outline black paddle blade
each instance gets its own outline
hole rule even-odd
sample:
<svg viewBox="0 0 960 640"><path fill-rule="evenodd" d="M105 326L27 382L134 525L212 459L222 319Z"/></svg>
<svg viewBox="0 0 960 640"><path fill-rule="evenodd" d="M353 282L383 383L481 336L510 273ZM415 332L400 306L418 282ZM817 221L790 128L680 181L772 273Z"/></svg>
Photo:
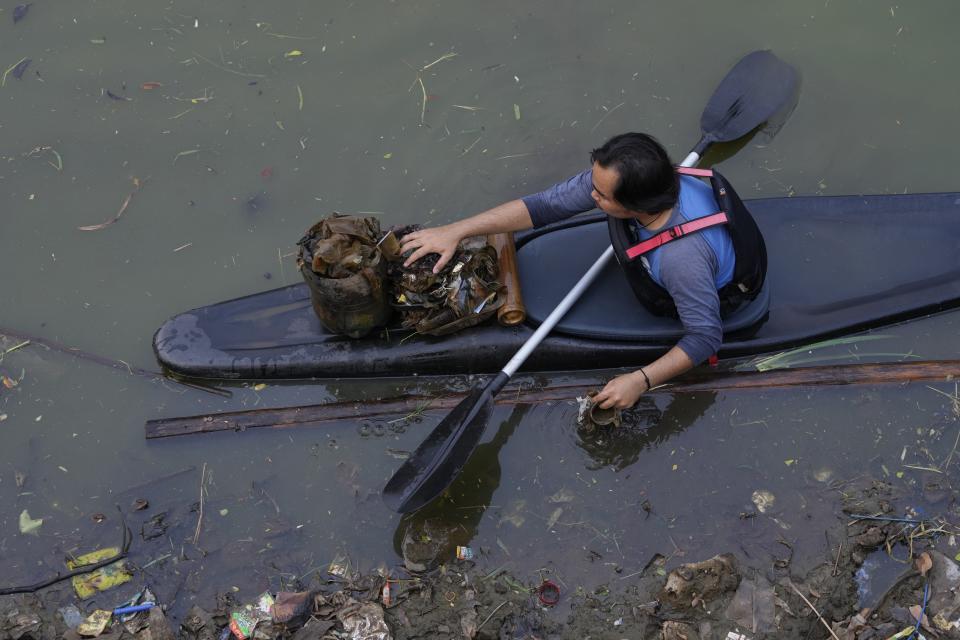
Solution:
<svg viewBox="0 0 960 640"><path fill-rule="evenodd" d="M393 475L382 492L384 502L390 509L402 513L418 510L439 495L457 476L483 435L493 406L493 399L509 378L502 372L484 387L475 389L458 404L435 428L427 438Z"/></svg>
<svg viewBox="0 0 960 640"><path fill-rule="evenodd" d="M706 143L731 141L740 138L784 109L796 98L799 84L799 76L796 70L767 50L753 51L741 59L725 77L714 92L701 117L701 127L703 139Z"/></svg>

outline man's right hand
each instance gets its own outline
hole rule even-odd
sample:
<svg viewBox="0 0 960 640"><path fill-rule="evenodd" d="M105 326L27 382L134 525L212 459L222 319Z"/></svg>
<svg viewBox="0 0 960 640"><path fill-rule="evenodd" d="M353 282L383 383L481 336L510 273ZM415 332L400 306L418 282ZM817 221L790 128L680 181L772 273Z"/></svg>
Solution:
<svg viewBox="0 0 960 640"><path fill-rule="evenodd" d="M413 249L412 254L405 260L404 267L408 267L421 258L432 253L439 254L439 258L433 269L433 273L438 273L452 258L462 237L454 224L424 229L405 235L401 241L401 254Z"/></svg>

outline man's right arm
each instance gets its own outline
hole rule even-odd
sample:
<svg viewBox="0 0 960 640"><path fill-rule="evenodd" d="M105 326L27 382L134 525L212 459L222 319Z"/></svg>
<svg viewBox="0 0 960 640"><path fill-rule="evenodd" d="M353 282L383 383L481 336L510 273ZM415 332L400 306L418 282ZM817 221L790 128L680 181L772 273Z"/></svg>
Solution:
<svg viewBox="0 0 960 640"><path fill-rule="evenodd" d="M460 221L439 227L423 229L405 236L401 242L402 252L414 249L405 262L406 267L422 257L435 252L441 256L434 267L434 273L439 272L453 256L459 242L465 238L503 232L510 232L542 226L594 208L591 171L586 170L541 192L517 200L513 200Z"/></svg>
<svg viewBox="0 0 960 640"><path fill-rule="evenodd" d="M425 255L436 253L440 256L433 270L437 274L453 256L460 241L465 238L504 232L511 232L531 228L533 225L530 214L523 200L518 199L510 201L488 210L462 220L438 227L422 229L407 235L401 240L401 251L405 252L413 248L413 252L403 264L409 266Z"/></svg>

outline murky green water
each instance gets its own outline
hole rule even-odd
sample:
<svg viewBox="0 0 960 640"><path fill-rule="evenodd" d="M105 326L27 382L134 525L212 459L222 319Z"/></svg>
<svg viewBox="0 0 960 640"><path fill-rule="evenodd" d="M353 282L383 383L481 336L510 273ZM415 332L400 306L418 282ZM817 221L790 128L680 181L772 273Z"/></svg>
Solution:
<svg viewBox="0 0 960 640"><path fill-rule="evenodd" d="M906 6L860 2L725 3L421 2L38 2L14 25L12 1L0 6L0 67L32 59L21 79L8 72L0 92L1 326L152 369L151 334L170 314L297 280L291 248L309 224L329 212L375 212L387 223L448 221L542 187L584 167L588 150L612 134L631 129L652 131L680 158L696 140L699 111L720 77L745 51L768 47L801 70L804 85L797 110L773 141L757 137L722 165L746 196L947 191L960 188L951 163L960 91L951 71L960 59L954 31L960 8L949 1ZM508 563L524 576L549 567L571 588L630 576L655 553L692 559L747 547L758 565L785 554L777 535L796 546L797 558L818 559L830 546L820 532L836 511L836 495L819 480L885 473L896 483L918 482L917 472L901 465L943 463L955 438L948 399L919 384L911 387L722 393L653 398L628 431L604 442L581 440L572 403L497 412L485 443L453 490L455 498L417 516L461 523L456 539L472 545L491 568ZM246 595L346 552L364 567L398 562L397 545L407 524L380 504L378 490L400 462L387 449L412 450L441 416L434 413L403 429L401 423L218 435L145 443L141 425L150 418L394 393L412 386L409 381L235 387L227 400L29 346L5 355L0 370L20 384L0 391L0 537L4 582L31 582L56 569L62 555L119 541L113 502L126 509L136 493L182 508L199 498L200 472L210 475L200 547L219 550L207 561ZM943 359L958 357L956 313L892 328L882 350ZM135 538L133 552L142 565L165 554L192 556L197 513L187 511L160 542ZM758 487L778 496L774 517L740 519ZM38 537L19 535L18 518L23 509L45 520ZM193 470L152 488L121 493L132 487L189 467ZM224 588L191 576L185 587ZM98 526L89 517L97 511L109 517Z"/></svg>

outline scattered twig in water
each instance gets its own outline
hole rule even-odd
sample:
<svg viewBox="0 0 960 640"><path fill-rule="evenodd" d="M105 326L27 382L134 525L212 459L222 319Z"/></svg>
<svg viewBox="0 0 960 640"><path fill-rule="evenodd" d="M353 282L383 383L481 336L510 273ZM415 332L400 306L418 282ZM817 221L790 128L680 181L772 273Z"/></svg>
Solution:
<svg viewBox="0 0 960 640"><path fill-rule="evenodd" d="M421 126L425 124L425 115L426 103L428 98L425 87L421 77L418 74L417 78L417 82L419 83L422 93L422 105L420 122Z"/></svg>
<svg viewBox="0 0 960 640"><path fill-rule="evenodd" d="M110 219L101 224L81 226L77 228L82 231L96 231L107 227L118 221L127 208L134 194L139 190L142 185L141 181L137 177L133 178L134 190L127 195L117 213Z"/></svg>
<svg viewBox="0 0 960 640"><path fill-rule="evenodd" d="M387 422L387 424L392 424L413 419L422 416L424 412L428 409L433 399L428 399L422 403L418 404L414 410L401 418L395 419Z"/></svg>
<svg viewBox="0 0 960 640"><path fill-rule="evenodd" d="M5 85L6 79L9 74L27 59L26 56L20 60L9 67L5 71L0 79L0 89Z"/></svg>
<svg viewBox="0 0 960 640"><path fill-rule="evenodd" d="M30 340L26 340L22 342L7 349L0 354L0 360L2 360L2 357L24 347L30 344Z"/></svg>
<svg viewBox="0 0 960 640"><path fill-rule="evenodd" d="M462 152L459 157L463 157L464 156L471 151L482 138L483 136L481 135Z"/></svg>
<svg viewBox="0 0 960 640"><path fill-rule="evenodd" d="M173 161L174 166L178 159L182 157L199 153L201 149L196 149L188 150L177 153Z"/></svg>
<svg viewBox="0 0 960 640"><path fill-rule="evenodd" d="M155 564L172 557L172 554L168 553L160 556L149 562L141 567L141 569L146 569Z"/></svg>
<svg viewBox="0 0 960 640"><path fill-rule="evenodd" d="M819 612L814 606L799 590L790 580L786 581L793 590L807 605L817 616L821 622L835 640L840 640L840 639L833 630L831 626L827 623Z"/></svg>
<svg viewBox="0 0 960 640"><path fill-rule="evenodd" d="M310 40L315 40L318 36L302 36L278 33L266 30L272 26L272 24L267 22L258 22L254 24L263 34L281 39Z"/></svg>
<svg viewBox="0 0 960 640"><path fill-rule="evenodd" d="M419 83L421 90L422 98L420 125L425 125L425 113L428 97L425 86L422 79L422 73L431 67L443 61L457 56L458 54L451 52L449 52L430 63L420 68L416 73L416 77L410 88L411 91L413 86Z"/></svg>
<svg viewBox="0 0 960 640"><path fill-rule="evenodd" d="M199 512L197 524L192 544L197 545L199 539L203 517L204 503L204 497L205 489L204 485L205 477L206 462L203 463L200 487Z"/></svg>
<svg viewBox="0 0 960 640"><path fill-rule="evenodd" d="M834 567L831 575L835 577L839 575L838 564L839 566L839 561L841 554L843 546L843 540L841 540L840 543L837 554Z"/></svg>
<svg viewBox="0 0 960 640"><path fill-rule="evenodd" d="M452 58L457 56L459 54L452 52L448 52L432 62L422 67L421 72L441 62Z"/></svg>
<svg viewBox="0 0 960 640"><path fill-rule="evenodd" d="M57 162L55 163L47 159L47 163L54 167L58 172L62 172L63 168L63 161L61 155L52 146L44 145L42 146L37 146L29 152L25 153L23 157L31 157L38 156L48 151L54 155Z"/></svg>
<svg viewBox="0 0 960 640"><path fill-rule="evenodd" d="M261 74L238 71L219 64L195 52L192 54L197 58L198 58L219 69L238 75L245 77L250 77L263 78L268 77L264 74Z"/></svg>
<svg viewBox="0 0 960 640"><path fill-rule="evenodd" d="M476 631L478 632L493 616L498 610L509 603L509 601L504 601L494 609L477 627Z"/></svg>
<svg viewBox="0 0 960 640"><path fill-rule="evenodd" d="M621 107L624 106L625 102L621 102L613 108L608 110L597 122L590 130L592 132L610 115Z"/></svg>

